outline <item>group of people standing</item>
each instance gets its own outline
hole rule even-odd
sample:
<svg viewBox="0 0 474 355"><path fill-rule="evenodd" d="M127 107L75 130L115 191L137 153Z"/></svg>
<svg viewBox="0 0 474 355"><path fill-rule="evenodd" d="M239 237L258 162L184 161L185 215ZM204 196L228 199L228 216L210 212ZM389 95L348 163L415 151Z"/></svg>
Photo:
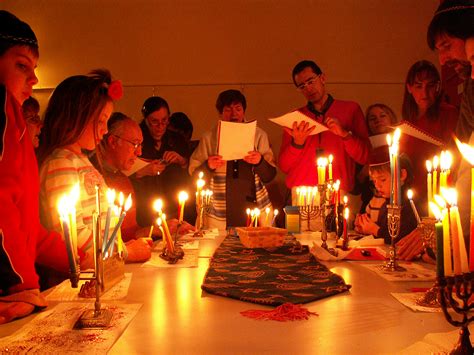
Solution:
<svg viewBox="0 0 474 355"><path fill-rule="evenodd" d="M0 11L0 98L2 106L0 121L0 187L0 324L25 315L47 305L39 292L39 279L35 264L67 273L68 265L56 204L59 196L70 191L76 183L81 187L77 210L78 248L83 269L91 266L90 251L92 232L92 212L95 207L96 185L103 191L109 186L134 196L136 209L129 212L124 228L129 261L145 260L150 254L148 243L140 238L149 235L154 216L150 214L152 198L161 196L169 208L176 206L176 190L191 186L191 176L202 169L211 179L210 183L214 192L209 224L225 227L244 225L246 220L244 212L247 206L270 206L263 186L275 177L277 166L286 174L287 204L291 204L296 186L319 184L315 164L316 157L334 155L333 178L340 180L342 193L356 193L371 175L375 183L376 196L368 199L368 211L383 216L383 204L370 205L375 197L386 201L386 156L370 146L369 134L387 133L396 119L391 109L381 104L371 105L365 117L358 103L336 99L326 91L326 75L314 61L303 60L293 68L292 80L307 102L300 112L328 127L327 131L312 135L313 128L304 122L284 129L281 148L276 162L267 134L257 127L254 149L242 159L226 162L217 152L217 128L205 133L196 148L190 141L189 124L170 124L170 108L164 98L150 97L142 107L143 121L139 124L126 115L114 112L114 102L122 97L122 85L106 70L95 70L89 74L69 77L56 87L46 107L43 122L39 121L36 108L20 107L32 95L32 88L38 81L35 70L39 55L37 39L30 26L6 11ZM472 79L467 79L459 119L456 109L443 101L439 74L433 64L423 61L414 64L408 73L402 118L436 135L447 144L454 129L461 140L470 141L474 126L474 99ZM474 61L474 3L470 0L450 0L440 5L428 29L429 47L438 51L441 63L453 66L458 74L465 76ZM433 155L432 147L423 148L407 136L400 149L412 156L413 164L402 165L402 181L418 183L425 170L420 164ZM220 120L244 122L247 101L239 90L226 90L217 97L216 107ZM378 219L362 214L356 220L356 228L383 237L384 227ZM411 257L419 253L421 240L414 232L407 231L407 237L401 240L401 256ZM140 155L151 162L129 177L127 173ZM460 182L466 175L461 165L458 176ZM193 222L194 209L189 209L188 221ZM100 197L105 207L107 201L104 192Z"/></svg>

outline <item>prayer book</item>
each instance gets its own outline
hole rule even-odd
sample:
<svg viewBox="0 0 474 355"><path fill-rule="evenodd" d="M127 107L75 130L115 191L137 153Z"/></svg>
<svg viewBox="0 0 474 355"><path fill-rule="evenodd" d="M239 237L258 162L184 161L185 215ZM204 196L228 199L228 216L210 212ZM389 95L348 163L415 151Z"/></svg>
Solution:
<svg viewBox="0 0 474 355"><path fill-rule="evenodd" d="M217 150L219 155L221 155L223 160L232 160L243 159L249 152L254 150L254 145L257 122L256 120L249 122L243 122L241 123L225 121L220 120L218 124L218 143Z"/></svg>
<svg viewBox="0 0 474 355"><path fill-rule="evenodd" d="M327 130L329 129L324 125L320 123L308 116L297 110L296 110L275 118L270 118L269 120L279 125L287 128L292 129L294 121L298 124L303 121L309 123L309 127L316 126L316 128L312 131L310 135L315 135Z"/></svg>
<svg viewBox="0 0 474 355"><path fill-rule="evenodd" d="M394 129L399 128L403 134L409 135L437 146L445 145L443 141L437 137L423 130L411 123L407 121L401 121L399 125L393 126Z"/></svg>

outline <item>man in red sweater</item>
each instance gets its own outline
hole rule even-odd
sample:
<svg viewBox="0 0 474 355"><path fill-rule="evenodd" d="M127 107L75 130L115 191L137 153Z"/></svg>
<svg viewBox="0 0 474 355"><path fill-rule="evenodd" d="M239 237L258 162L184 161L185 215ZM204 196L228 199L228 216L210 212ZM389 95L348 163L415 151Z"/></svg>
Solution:
<svg viewBox="0 0 474 355"><path fill-rule="evenodd" d="M367 164L371 147L363 113L359 105L355 102L338 100L326 92L325 85L326 77L317 64L312 61L303 60L294 67L292 75L294 84L307 100L307 105L298 110L309 117L327 126L330 130L314 135L310 135L314 128L303 122L299 124L294 123L292 129L285 128L279 158L279 166L286 175L286 184L289 189L303 185L313 186L318 184L316 164L316 159L321 156L328 157L331 153L334 157L333 166L333 180L341 180L341 190L348 193L354 189L356 163L363 165ZM292 202L288 199L288 203Z"/></svg>

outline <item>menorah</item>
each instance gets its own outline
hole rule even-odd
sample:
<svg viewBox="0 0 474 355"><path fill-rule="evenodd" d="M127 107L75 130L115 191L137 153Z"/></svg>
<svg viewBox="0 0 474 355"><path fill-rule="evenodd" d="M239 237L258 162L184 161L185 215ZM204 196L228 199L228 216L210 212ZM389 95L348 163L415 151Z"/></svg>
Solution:
<svg viewBox="0 0 474 355"><path fill-rule="evenodd" d="M311 220L316 218L321 215L320 214L322 210L320 206L310 205L301 205L303 206L298 206L299 210L300 218L302 220L306 220L307 224L307 227L306 231L312 231L311 226Z"/></svg>
<svg viewBox="0 0 474 355"><path fill-rule="evenodd" d="M204 216L208 214L209 213L211 209L211 205L210 198L204 198L200 200L198 198L196 205L198 213L198 215L196 219L195 227L196 231L193 236L194 237L203 237L205 233L204 228Z"/></svg>
<svg viewBox="0 0 474 355"><path fill-rule="evenodd" d="M432 217L422 217L420 222L417 227L420 232L422 236L422 240L425 252L429 256L434 260L436 259L436 254L437 250L435 228L436 219ZM416 301L417 304L424 307L440 307L438 300L438 285L437 280L432 287L428 290L420 297Z"/></svg>
<svg viewBox="0 0 474 355"><path fill-rule="evenodd" d="M381 268L385 271L405 271L406 269L398 265L397 255L397 251L395 241L398 238L400 230L400 224L401 206L396 204L387 205L388 213L388 228L389 234L391 238L391 244L389 250L389 259Z"/></svg>
<svg viewBox="0 0 474 355"><path fill-rule="evenodd" d="M334 208L327 202L332 200L332 194L335 192L331 189L327 187L329 186L325 184L318 184L318 190L320 193L320 203L319 207L320 213L319 213L321 220L321 238L322 242L321 247L327 250L331 255L337 255L337 250L333 248L329 248L327 242L327 237L328 239L327 233L326 218L327 214L326 211L334 211ZM331 196L326 196L329 194Z"/></svg>
<svg viewBox="0 0 474 355"><path fill-rule="evenodd" d="M469 312L474 308L474 303L469 302L474 290L474 273L470 272L459 275L438 277L437 279L439 288L438 298L445 317L449 323L456 327L460 327L460 335L457 343L450 354L473 354L473 348L470 339L470 333L468 327L470 322L474 321L474 316L468 316ZM459 320L454 319L455 315L459 315ZM450 307L455 312L449 312Z"/></svg>

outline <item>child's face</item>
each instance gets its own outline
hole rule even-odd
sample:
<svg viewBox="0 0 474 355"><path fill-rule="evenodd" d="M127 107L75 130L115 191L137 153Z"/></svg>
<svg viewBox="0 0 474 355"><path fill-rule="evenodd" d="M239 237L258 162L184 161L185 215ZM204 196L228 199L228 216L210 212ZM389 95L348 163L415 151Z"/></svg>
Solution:
<svg viewBox="0 0 474 355"><path fill-rule="evenodd" d="M389 198L390 196L390 173L384 170L385 171L381 171L371 172L370 175L371 179L373 182L378 194L379 195L385 198Z"/></svg>
<svg viewBox="0 0 474 355"><path fill-rule="evenodd" d="M37 84L38 80L35 74L35 69L37 65L38 57L31 51L29 47L20 45L16 45L8 49L0 58L0 83L4 84L9 92L10 91L17 101L21 104L28 98L31 96L33 86Z"/></svg>
<svg viewBox="0 0 474 355"><path fill-rule="evenodd" d="M94 119L90 119L83 133L79 138L77 142L82 149L93 150L100 142L102 138L107 132L107 123L110 116L113 111L113 103L110 101L105 104L105 106L99 114L98 121ZM95 133L97 133L97 138L95 134Z"/></svg>

